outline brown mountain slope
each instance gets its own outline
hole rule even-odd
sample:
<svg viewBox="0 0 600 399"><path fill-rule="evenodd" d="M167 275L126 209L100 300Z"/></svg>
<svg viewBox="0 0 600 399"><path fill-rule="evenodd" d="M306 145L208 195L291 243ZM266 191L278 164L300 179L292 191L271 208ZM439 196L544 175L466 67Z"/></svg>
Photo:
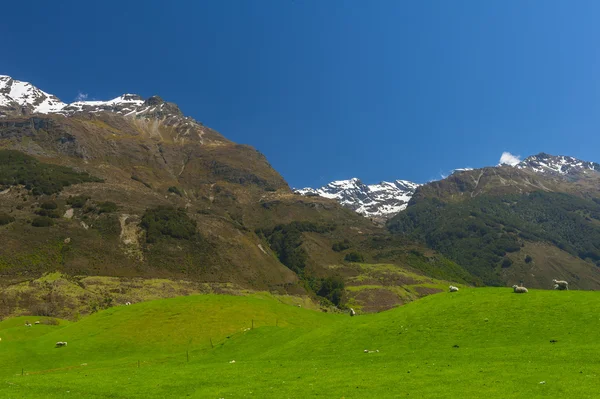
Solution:
<svg viewBox="0 0 600 399"><path fill-rule="evenodd" d="M359 215L340 207L335 201L293 194L284 180L269 164L264 156L251 147L233 143L211 129L178 114L154 114L130 117L108 112L81 113L70 116L44 115L7 117L0 120L0 159L14 150L35 157L36 163L25 158L17 168L14 161L0 162L0 222L4 213L7 223L0 226L0 282L5 286L39 278L45 273L57 271L76 282L87 276L107 276L121 279L160 278L215 284L239 290L249 289L298 294L319 292L320 279L336 275L345 278L356 277L355 267L344 259L351 252L357 252L366 263L386 263L406 272L466 283L479 281L457 265L409 240L397 239ZM9 296L0 311L5 314L13 314L37 307L58 287L44 284L44 295ZM280 246L276 246L273 234L278 225L285 230L282 243L302 259L301 270L291 271ZM61 165L73 171L85 172L101 181L69 183L70 177L59 177L53 165ZM349 248L336 252L331 248L338 242L346 242ZM65 302L80 303L90 298L78 296ZM59 307L61 315L69 315L70 310ZM299 234L294 223L305 223ZM43 181L31 181L43 174ZM377 309L379 305L369 305L368 309ZM177 289L164 295L176 295Z"/></svg>

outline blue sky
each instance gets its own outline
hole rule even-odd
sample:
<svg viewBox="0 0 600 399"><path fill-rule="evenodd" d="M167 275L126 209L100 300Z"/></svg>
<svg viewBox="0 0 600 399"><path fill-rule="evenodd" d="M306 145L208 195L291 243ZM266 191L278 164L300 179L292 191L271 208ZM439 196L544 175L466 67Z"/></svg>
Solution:
<svg viewBox="0 0 600 399"><path fill-rule="evenodd" d="M84 2L14 1L2 5L0 72L31 83L69 103L81 92L91 99L110 99L128 91L145 96L157 94L178 104L184 113L221 132L231 140L256 146L293 187L318 186L333 180L358 177L367 183L400 178L424 183L456 168L495 165L504 151L523 156L545 151L599 162L600 134L600 2L579 0L574 2L545 0L492 1L310 0L223 0L188 2L145 1Z"/></svg>

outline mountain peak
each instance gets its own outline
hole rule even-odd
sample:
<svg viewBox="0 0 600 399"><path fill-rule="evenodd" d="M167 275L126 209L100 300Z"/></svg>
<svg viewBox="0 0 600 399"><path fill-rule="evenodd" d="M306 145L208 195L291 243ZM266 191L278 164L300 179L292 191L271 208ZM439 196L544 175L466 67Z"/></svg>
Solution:
<svg viewBox="0 0 600 399"><path fill-rule="evenodd" d="M108 112L135 117L148 117L161 118L174 117L179 119L184 116L176 104L167 102L157 95L144 100L140 95L127 93L107 101L92 100L88 101L76 101L69 104L64 103L55 96L47 93L27 82L18 81L7 75L0 75L0 117L19 115L25 115L37 113L46 114L60 114L66 116L70 116L77 113L87 113Z"/></svg>
<svg viewBox="0 0 600 399"><path fill-rule="evenodd" d="M587 171L596 171L600 172L600 164L593 162L585 161L569 156L560 155L556 156L542 152L536 155L531 156L514 166L520 169L530 169L538 173L562 175L584 173Z"/></svg>
<svg viewBox="0 0 600 399"><path fill-rule="evenodd" d="M322 187L316 189L310 188L298 189L294 190L296 193L309 196L314 195L337 200L341 205L353 210L362 215L368 217L384 218L386 219L396 214L405 209L409 201L419 184L404 180L397 180L393 182L389 182L383 181L377 184L365 185L359 178L350 178L352 179L334 181Z"/></svg>

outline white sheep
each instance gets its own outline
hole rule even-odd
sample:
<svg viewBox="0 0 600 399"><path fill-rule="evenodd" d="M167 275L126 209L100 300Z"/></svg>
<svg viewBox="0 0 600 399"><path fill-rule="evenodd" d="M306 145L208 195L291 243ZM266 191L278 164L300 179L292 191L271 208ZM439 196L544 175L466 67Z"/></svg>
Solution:
<svg viewBox="0 0 600 399"><path fill-rule="evenodd" d="M349 313L351 317L356 315L356 313L353 308L350 308L350 313Z"/></svg>
<svg viewBox="0 0 600 399"><path fill-rule="evenodd" d="M25 323L26 328L27 327L31 327L33 325L27 321Z"/></svg>
<svg viewBox="0 0 600 399"><path fill-rule="evenodd" d="M126 302L125 305L127 306L131 305L131 302Z"/></svg>
<svg viewBox="0 0 600 399"><path fill-rule="evenodd" d="M59 341L56 343L56 347L58 347L67 346L67 342L65 341Z"/></svg>
<svg viewBox="0 0 600 399"><path fill-rule="evenodd" d="M459 291L459 288L451 285L449 287L449 292L455 292Z"/></svg>
<svg viewBox="0 0 600 399"><path fill-rule="evenodd" d="M554 284L554 289L563 290L568 290L568 282L566 281L558 280L554 279L553 282L555 285Z"/></svg>
<svg viewBox="0 0 600 399"><path fill-rule="evenodd" d="M526 293L528 292L527 288L521 286L513 285L512 288L514 289L514 293Z"/></svg>
<svg viewBox="0 0 600 399"><path fill-rule="evenodd" d="M34 323L35 325L39 325L40 323L40 321L35 321Z"/></svg>

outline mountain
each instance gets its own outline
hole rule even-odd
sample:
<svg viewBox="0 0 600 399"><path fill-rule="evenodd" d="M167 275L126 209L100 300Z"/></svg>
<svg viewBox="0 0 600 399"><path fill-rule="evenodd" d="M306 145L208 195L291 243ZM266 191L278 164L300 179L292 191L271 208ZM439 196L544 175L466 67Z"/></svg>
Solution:
<svg viewBox="0 0 600 399"><path fill-rule="evenodd" d="M564 177L569 179L561 179L552 181L551 186L562 185L567 181L579 186L587 182L574 178L582 174L591 176L598 176L593 173L600 171L600 164L594 162L584 161L568 156L555 156L544 153L539 153L513 165L507 165L501 164L495 167L478 169L481 173L472 174L473 168L461 168L453 170L447 179L431 182L423 190L435 190L439 187L448 187L448 182L461 182L454 185L461 188L454 194L461 195L470 188L474 191L469 194L475 196L488 190L495 191L511 190L511 186L518 186L520 191L545 190L551 190L538 180L539 175L547 177ZM363 216L380 220L387 220L406 209L409 202L421 184L400 180L371 185L365 185L358 179L354 178L349 180L334 181L320 188L315 189L311 188L295 189L297 194L335 199L343 206L355 211ZM510 168L533 173L523 177ZM447 189L442 195L449 195L453 193L452 189ZM593 187L600 189L594 182ZM467 175L467 180L460 178ZM562 187L559 191L568 189ZM421 191L416 195L422 195ZM514 180L513 175L518 177ZM587 187L584 191L591 189Z"/></svg>
<svg viewBox="0 0 600 399"><path fill-rule="evenodd" d="M296 195L263 155L250 146L237 144L199 122L182 114L177 106L156 96L145 99L130 93L109 101L88 101L66 104L28 83L3 76L0 135L0 317L28 312L65 317L88 313L116 303L200 292L243 292L247 290L262 290L284 295L302 295L326 306L347 304L370 311L389 308L437 291L447 283L480 284L480 279L425 245L393 234L328 198Z"/></svg>
<svg viewBox="0 0 600 399"><path fill-rule="evenodd" d="M374 218L381 218L385 219L392 216L405 209L410 199L419 185L419 184L403 180L397 180L393 182L387 182L383 181L378 184L366 185L356 178L348 180L335 181L317 189L310 188L296 189L295 192L302 195L315 196L319 196L337 200L341 205L350 209L364 216Z"/></svg>
<svg viewBox="0 0 600 399"><path fill-rule="evenodd" d="M529 169L538 173L556 175L577 175L583 173L600 172L600 164L594 162L584 161L568 156L555 156L544 153L542 153L528 157L523 161L514 166L519 169Z"/></svg>
<svg viewBox="0 0 600 399"><path fill-rule="evenodd" d="M406 210L388 221L388 229L395 234L423 242L461 265L489 285L505 285L522 281L529 286L551 288L553 278L570 280L574 287L585 289L600 289L600 169L598 164L564 156L556 156L540 153L512 166L503 165L455 173L445 179L418 187Z"/></svg>
<svg viewBox="0 0 600 399"><path fill-rule="evenodd" d="M57 97L44 92L29 83L15 80L8 76L4 75L0 75L0 118L10 113L15 114L47 113L56 112L67 105L62 103Z"/></svg>

